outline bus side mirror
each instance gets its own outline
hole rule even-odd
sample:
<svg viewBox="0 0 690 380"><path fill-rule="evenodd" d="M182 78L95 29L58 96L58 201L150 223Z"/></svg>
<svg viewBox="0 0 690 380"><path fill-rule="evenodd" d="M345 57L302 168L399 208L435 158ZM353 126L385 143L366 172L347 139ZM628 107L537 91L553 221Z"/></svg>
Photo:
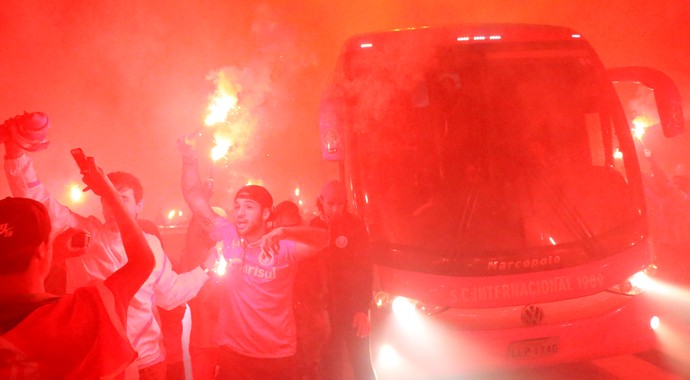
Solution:
<svg viewBox="0 0 690 380"><path fill-rule="evenodd" d="M344 127L342 117L342 99L334 95L332 90L328 89L320 102L319 111L319 125L322 155L325 160L330 161L344 161Z"/></svg>
<svg viewBox="0 0 690 380"><path fill-rule="evenodd" d="M684 123L680 93L676 85L670 77L663 73L655 69L644 67L622 67L618 68L612 68L607 71L613 83L620 82L628 82L639 83L653 90L660 122L663 132L666 137L672 137L681 134L684 130Z"/></svg>

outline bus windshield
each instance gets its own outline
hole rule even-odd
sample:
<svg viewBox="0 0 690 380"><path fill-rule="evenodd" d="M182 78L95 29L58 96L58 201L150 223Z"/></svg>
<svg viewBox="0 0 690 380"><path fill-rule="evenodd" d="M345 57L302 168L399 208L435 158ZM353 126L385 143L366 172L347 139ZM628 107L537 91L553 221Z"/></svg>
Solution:
<svg viewBox="0 0 690 380"><path fill-rule="evenodd" d="M367 220L377 257L390 265L433 273L475 275L500 274L491 263L514 260L548 258L555 268L574 266L615 253L640 241L646 233L636 154L627 123L615 110L619 105L598 61L586 46L575 41L553 41L536 43L462 44L432 48L425 59L411 59L408 64L386 65L385 52L351 51L343 60L345 105L350 116L348 133L350 177L357 205Z"/></svg>

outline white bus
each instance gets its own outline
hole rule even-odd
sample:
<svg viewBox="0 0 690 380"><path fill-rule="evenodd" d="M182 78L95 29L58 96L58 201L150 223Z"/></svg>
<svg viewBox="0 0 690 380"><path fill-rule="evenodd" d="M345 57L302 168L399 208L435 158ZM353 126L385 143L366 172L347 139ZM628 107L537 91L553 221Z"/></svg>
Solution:
<svg viewBox="0 0 690 380"><path fill-rule="evenodd" d="M641 282L653 266L641 176L630 125L612 82L637 82L654 89L659 120L667 137L679 134L684 126L678 90L669 78L656 70L638 67L605 69L593 48L577 31L557 26L493 24L405 29L354 36L344 44L332 84L325 92L320 109L320 131L324 159L339 162L341 175L349 189L353 208L367 222L375 265L375 305L372 310L372 359L380 379L435 378L484 369L501 369L550 364L641 351L654 347L655 335L650 323L655 313Z"/></svg>

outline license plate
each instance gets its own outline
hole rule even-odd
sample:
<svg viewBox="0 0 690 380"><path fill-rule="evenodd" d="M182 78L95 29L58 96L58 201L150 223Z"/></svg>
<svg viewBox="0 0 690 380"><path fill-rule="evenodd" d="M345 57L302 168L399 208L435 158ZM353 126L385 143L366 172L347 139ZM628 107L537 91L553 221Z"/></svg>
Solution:
<svg viewBox="0 0 690 380"><path fill-rule="evenodd" d="M510 343L508 353L511 358L518 359L525 359L542 357L557 354L559 350L559 342L558 338L548 337L550 338L542 338L526 340L516 341Z"/></svg>

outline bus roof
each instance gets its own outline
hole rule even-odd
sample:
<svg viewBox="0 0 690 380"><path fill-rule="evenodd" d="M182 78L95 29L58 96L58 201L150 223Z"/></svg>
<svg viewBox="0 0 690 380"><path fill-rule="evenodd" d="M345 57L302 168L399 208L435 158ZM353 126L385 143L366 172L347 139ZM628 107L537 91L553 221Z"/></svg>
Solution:
<svg viewBox="0 0 690 380"><path fill-rule="evenodd" d="M463 24L451 26L417 27L361 34L349 38L344 45L343 52L374 47L381 44L403 44L413 41L417 43L424 41L433 45L446 43L481 43L512 42L547 41L582 39L581 35L572 29L566 27L547 25L521 24Z"/></svg>

